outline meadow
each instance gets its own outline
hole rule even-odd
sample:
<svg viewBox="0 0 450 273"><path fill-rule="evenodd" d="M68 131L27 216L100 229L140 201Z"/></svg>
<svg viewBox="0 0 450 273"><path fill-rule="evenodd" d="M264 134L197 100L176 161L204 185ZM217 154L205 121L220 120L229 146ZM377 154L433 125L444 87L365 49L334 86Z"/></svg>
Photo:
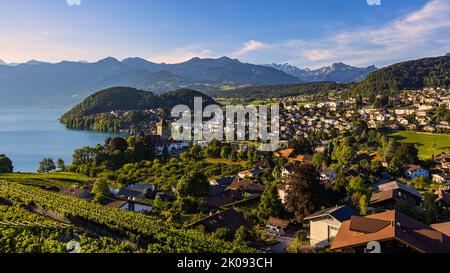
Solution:
<svg viewBox="0 0 450 273"><path fill-rule="evenodd" d="M419 151L419 156L422 160L426 159L430 159L434 155L436 155L443 151L443 152L450 153L450 135L446 134L440 134L422 133L410 131L402 131L391 134L389 137L395 138L397 141L405 143L412 143L416 144Z"/></svg>

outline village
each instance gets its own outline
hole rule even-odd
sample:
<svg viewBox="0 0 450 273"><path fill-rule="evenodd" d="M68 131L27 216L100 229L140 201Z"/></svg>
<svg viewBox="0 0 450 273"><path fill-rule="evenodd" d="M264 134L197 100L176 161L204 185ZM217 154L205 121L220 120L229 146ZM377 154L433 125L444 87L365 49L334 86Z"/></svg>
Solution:
<svg viewBox="0 0 450 273"><path fill-rule="evenodd" d="M258 235L264 238L263 243L259 240L258 246L271 252L370 252L369 243L376 241L380 243L383 252L412 252L437 253L450 251L450 155L442 151L426 161L420 160L405 161L397 173L392 172L393 156L383 156L380 148L369 153L356 149L343 167L331 162L340 161L339 155L334 155L343 141L338 133L353 131L355 116L349 107L340 108L331 102L313 107L286 103L283 112L289 119L284 119L290 128L298 128L302 133L329 128L339 130L332 139L315 142L310 153L304 153L289 141L282 142L282 147L273 153L257 155L251 167L231 175L210 180L205 195L200 195L205 204L198 208L201 212L196 219L182 223L183 228L200 230L208 234L214 234L225 231L232 236L242 229L255 230L255 222L250 221L242 208L261 207L262 200L274 196L270 185L275 185L276 198L286 212L290 210L289 203L300 201L291 197L293 184L301 173L297 171L305 166L316 166L318 182L324 190L335 191L342 179L348 183L346 193L334 203L328 207L309 206L315 209L304 214L300 219L289 214L268 215L258 226ZM118 189L109 186L110 196L105 205L110 208L146 214L154 214L155 200L171 203L180 198L179 182L174 182L169 189L161 189L153 184L130 184ZM370 131L375 132L387 121L399 122L414 113L418 118L431 121L431 117L419 113L429 114L441 104L448 105L449 93L428 89L420 93L414 92L407 96L400 96L400 103L413 106L413 110L392 110L392 116L389 111L365 109L356 111L368 124L363 134ZM195 147L207 150L211 143L203 143L203 148L185 141L175 141L171 139L169 122L163 120L156 124L152 139L157 156L181 157ZM243 145L230 145L238 152L247 152L251 146L250 142ZM353 186L365 189L350 190L351 184L364 179L363 185ZM263 178L269 173L277 180L271 184ZM368 197L368 201L353 200L355 195ZM284 133L295 132L295 139L300 131L290 131L285 128ZM445 129L442 122L432 128ZM303 116L295 111L308 111ZM308 133L301 136L308 138ZM377 126L369 126L375 122ZM308 195L313 193L303 192Z"/></svg>
<svg viewBox="0 0 450 273"><path fill-rule="evenodd" d="M422 90L403 92L397 95L386 97L379 96L375 99L385 101L379 104L377 109L371 105L368 98L360 98L358 102L357 98L341 99L337 94L329 95L327 100L315 103L303 102L298 103L299 100L308 100L305 96L282 99L282 116L281 135L282 139L288 139L300 135L307 135L312 132L321 132L332 135L336 135L342 131L350 130L352 125L352 121L356 119L361 119L366 121L369 128L380 129L403 130L412 130L421 132L438 133L448 133L450 130L450 123L446 120L439 120L434 117L435 112L437 108L442 107L450 110L450 90L442 88L426 88Z"/></svg>

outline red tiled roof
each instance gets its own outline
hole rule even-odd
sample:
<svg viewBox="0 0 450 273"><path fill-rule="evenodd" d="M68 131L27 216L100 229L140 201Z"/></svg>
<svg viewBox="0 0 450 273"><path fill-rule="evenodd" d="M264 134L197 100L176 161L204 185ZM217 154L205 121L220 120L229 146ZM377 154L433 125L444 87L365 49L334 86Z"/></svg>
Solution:
<svg viewBox="0 0 450 273"><path fill-rule="evenodd" d="M288 159L294 152L294 149L283 149L285 150L280 150L275 153L276 156Z"/></svg>
<svg viewBox="0 0 450 273"><path fill-rule="evenodd" d="M439 231L432 228L397 211L389 211L364 217L352 217L352 219L343 223L340 228L332 246L332 250L336 250L349 248L363 246L372 241L388 241L395 240L404 244L420 252L427 253L450 253L450 238Z"/></svg>

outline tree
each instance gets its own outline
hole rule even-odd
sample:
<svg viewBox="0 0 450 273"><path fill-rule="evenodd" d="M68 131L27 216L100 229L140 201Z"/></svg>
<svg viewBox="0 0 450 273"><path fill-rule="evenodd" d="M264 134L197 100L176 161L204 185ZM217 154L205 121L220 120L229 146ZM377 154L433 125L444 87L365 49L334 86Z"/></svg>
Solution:
<svg viewBox="0 0 450 273"><path fill-rule="evenodd" d="M239 160L243 160L247 159L247 153L243 150L242 150L238 152L237 157Z"/></svg>
<svg viewBox="0 0 450 273"><path fill-rule="evenodd" d="M353 161L356 156L355 152L354 151L348 142L349 141L342 141L339 143L340 144L335 146L332 155L332 159L337 162L337 166L339 169L350 165Z"/></svg>
<svg viewBox="0 0 450 273"><path fill-rule="evenodd" d="M38 173L50 173L50 172L55 170L56 168L54 161L50 158L44 158L39 164Z"/></svg>
<svg viewBox="0 0 450 273"><path fill-rule="evenodd" d="M110 141L109 144L108 149L109 147L110 152L114 152L120 150L118 151L124 152L128 147L128 142L123 138L118 137L120 138L115 138Z"/></svg>
<svg viewBox="0 0 450 273"><path fill-rule="evenodd" d="M221 142L215 139L213 140L212 140L204 150L204 153L205 157L212 158L217 158L220 156L221 152Z"/></svg>
<svg viewBox="0 0 450 273"><path fill-rule="evenodd" d="M247 245L245 246L253 245L255 238L254 234L249 230L243 226L241 226L236 230L234 242L240 245Z"/></svg>
<svg viewBox="0 0 450 273"><path fill-rule="evenodd" d="M381 147L380 146L379 152L383 160L387 161L387 162L391 160L394 154L395 150L396 143L395 143L394 139L389 139L384 136L381 139L380 143Z"/></svg>
<svg viewBox="0 0 450 273"><path fill-rule="evenodd" d="M96 180L92 189L92 193L96 195L95 196L94 201L99 202L100 202L106 197L110 195L108 180L104 177L103 177Z"/></svg>
<svg viewBox="0 0 450 273"><path fill-rule="evenodd" d="M318 152L313 155L312 163L318 168L326 167L328 159L326 155L324 153Z"/></svg>
<svg viewBox="0 0 450 273"><path fill-rule="evenodd" d="M418 176L420 177L417 177L412 180L411 179L410 185L414 188L418 190L425 190L428 184L430 184L430 182L428 178L423 176Z"/></svg>
<svg viewBox="0 0 450 273"><path fill-rule="evenodd" d="M264 192L261 197L257 212L258 219L262 222L266 220L271 216L275 217L279 217L282 212L282 204L278 194L277 184L273 182L267 185Z"/></svg>
<svg viewBox="0 0 450 273"><path fill-rule="evenodd" d="M156 195L154 200L153 203L153 212L155 212L155 213L159 212L161 208L162 202L160 195Z"/></svg>
<svg viewBox="0 0 450 273"><path fill-rule="evenodd" d="M359 206L360 214L363 216L367 214L367 212L368 200L367 195L363 194L364 195L361 195L359 202Z"/></svg>
<svg viewBox="0 0 450 273"><path fill-rule="evenodd" d="M194 145L190 147L189 152L190 156L195 159L201 159L202 157L202 149L201 147L197 145Z"/></svg>
<svg viewBox="0 0 450 273"><path fill-rule="evenodd" d="M299 166L297 165L293 167L292 174L286 180L288 187L286 195L286 208L288 212L293 213L296 219L300 221L305 217L318 210L321 209L322 205L326 205L327 203L324 197L326 193L324 186L320 182L320 175L317 169L312 164L304 164Z"/></svg>
<svg viewBox="0 0 450 273"><path fill-rule="evenodd" d="M414 144L408 143L401 143L394 153L394 158L398 160L398 162L404 166L411 164L417 164L419 161L418 155L418 151Z"/></svg>
<svg viewBox="0 0 450 273"><path fill-rule="evenodd" d="M57 161L56 166L60 171L64 171L65 167L65 163L60 157Z"/></svg>
<svg viewBox="0 0 450 273"><path fill-rule="evenodd" d="M221 152L220 154L223 159L228 159L230 155L230 154L232 151L231 147L227 145L226 145L222 147Z"/></svg>
<svg viewBox="0 0 450 273"><path fill-rule="evenodd" d="M347 187L347 193L350 195L354 193L366 193L368 190L367 186L365 185L366 181L361 177L360 176L356 176L351 179Z"/></svg>
<svg viewBox="0 0 450 273"><path fill-rule="evenodd" d="M207 195L210 186L206 176L200 172L190 172L190 173L182 177L178 184L177 189L177 194L181 197L186 197L190 196L195 197L202 197Z"/></svg>
<svg viewBox="0 0 450 273"><path fill-rule="evenodd" d="M372 160L370 166L370 170L373 175L378 176L382 173L383 169L383 166L381 161L376 160Z"/></svg>
<svg viewBox="0 0 450 273"><path fill-rule="evenodd" d="M427 225L429 225L435 223L437 218L437 209L434 195L428 193L424 195L424 205L425 221Z"/></svg>
<svg viewBox="0 0 450 273"><path fill-rule="evenodd" d="M354 177L350 180L348 185L346 189L347 191L347 195L351 197L352 202L355 207L359 207L361 211L362 210L366 210L367 202L367 196L365 196L369 194L369 189L366 184L366 180L364 178L357 176L358 177ZM365 203L361 204L361 202L362 201Z"/></svg>
<svg viewBox="0 0 450 273"><path fill-rule="evenodd" d="M211 234L211 238L222 240L225 240L230 239L230 231L226 228L220 228Z"/></svg>
<svg viewBox="0 0 450 273"><path fill-rule="evenodd" d="M0 173L12 173L13 171L13 164L11 160L6 156L4 155L0 155Z"/></svg>

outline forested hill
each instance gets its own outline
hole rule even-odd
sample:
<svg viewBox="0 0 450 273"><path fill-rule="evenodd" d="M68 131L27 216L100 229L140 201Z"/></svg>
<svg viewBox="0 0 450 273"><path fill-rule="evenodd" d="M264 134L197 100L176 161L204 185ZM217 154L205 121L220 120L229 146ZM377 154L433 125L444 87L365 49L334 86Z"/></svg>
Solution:
<svg viewBox="0 0 450 273"><path fill-rule="evenodd" d="M212 97L230 99L241 99L249 101L262 99L279 98L294 96L319 94L331 91L340 91L348 89L352 87L352 84L341 84L333 82L317 82L315 83L308 83L292 85L276 85L254 86L243 87L230 90L215 90L205 91L205 93Z"/></svg>
<svg viewBox="0 0 450 273"><path fill-rule="evenodd" d="M370 95L393 91L413 89L420 89L424 87L450 87L450 54L447 54L446 56L427 58L399 63L378 70L372 73L362 82L353 89L354 94Z"/></svg>
<svg viewBox="0 0 450 273"><path fill-rule="evenodd" d="M145 116L143 113L137 114L138 110L147 110L151 109L156 110L162 108L166 113L170 113L171 109L175 106L181 104L186 105L193 109L194 105L194 97L201 97L203 100L203 105L217 104L214 99L200 92L188 89L181 89L158 96L151 92L127 87L114 87L97 92L86 99L61 117L61 122L70 128L77 129L85 129L89 130L117 132L121 129L128 128L135 125L139 122L148 121L156 116L152 115ZM135 113L132 115L128 115L127 118L119 118L112 116L102 114L111 112L112 111L129 111Z"/></svg>
<svg viewBox="0 0 450 273"><path fill-rule="evenodd" d="M121 110L125 111L134 110L139 110L163 108L170 109L174 106L180 104L185 104L193 108L193 103L194 97L202 97L205 104L215 104L216 102L211 98L200 92L188 89L181 89L158 96L151 92L127 87L114 87L99 91L87 98L63 116L63 118L70 116L84 116Z"/></svg>

